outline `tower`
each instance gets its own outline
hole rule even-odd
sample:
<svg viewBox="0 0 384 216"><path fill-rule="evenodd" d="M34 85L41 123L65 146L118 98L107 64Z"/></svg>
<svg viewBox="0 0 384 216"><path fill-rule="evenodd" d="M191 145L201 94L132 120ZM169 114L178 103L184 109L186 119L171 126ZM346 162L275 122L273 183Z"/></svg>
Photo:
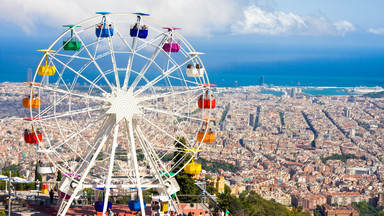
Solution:
<svg viewBox="0 0 384 216"><path fill-rule="evenodd" d="M254 115L255 114L251 113L249 114L248 123L249 126L254 126Z"/></svg>
<svg viewBox="0 0 384 216"><path fill-rule="evenodd" d="M260 86L263 86L264 84L264 76L261 76L260 81Z"/></svg>
<svg viewBox="0 0 384 216"><path fill-rule="evenodd" d="M220 125L220 131L226 131L226 124L225 120L221 122Z"/></svg>
<svg viewBox="0 0 384 216"><path fill-rule="evenodd" d="M343 111L344 111L344 116L348 118L352 117L351 116L351 109L346 107L345 107Z"/></svg>
<svg viewBox="0 0 384 216"><path fill-rule="evenodd" d="M30 68L28 68L27 73L27 82L32 82L32 69Z"/></svg>
<svg viewBox="0 0 384 216"><path fill-rule="evenodd" d="M292 98L296 98L297 89L296 88L292 88L291 91L291 96Z"/></svg>

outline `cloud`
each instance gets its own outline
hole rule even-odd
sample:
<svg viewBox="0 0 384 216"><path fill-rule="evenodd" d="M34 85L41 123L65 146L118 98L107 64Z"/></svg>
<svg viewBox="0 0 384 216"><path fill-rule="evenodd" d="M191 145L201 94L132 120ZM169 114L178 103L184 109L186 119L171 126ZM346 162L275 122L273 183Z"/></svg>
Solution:
<svg viewBox="0 0 384 216"><path fill-rule="evenodd" d="M8 22L15 24L21 28L27 33L32 34L38 29L45 26L55 27L59 27L64 24L74 24L90 17L95 16L95 11L108 11L116 13L124 13L139 12L150 13L152 18L159 20L170 26L175 26L183 28L183 34L201 36L210 36L214 32L226 31L228 22L229 24L237 12L235 8L239 8L237 1L231 0L212 0L208 1L202 0L185 0L181 1L175 0L163 0L160 2L156 0L132 0L128 1L116 0L111 0L107 2L104 0L54 0L56 1L46 0L33 1L27 0L14 0L10 1L4 0L0 0L1 5L0 10L0 18Z"/></svg>
<svg viewBox="0 0 384 216"><path fill-rule="evenodd" d="M367 31L370 33L378 35L384 35L384 28L377 28L375 29L371 28Z"/></svg>
<svg viewBox="0 0 384 216"><path fill-rule="evenodd" d="M356 29L352 23L342 20L332 23L324 16L303 16L292 13L288 13L280 11L275 11L276 6L270 3L275 1L254 1L260 6L252 5L248 6L246 1L226 0L163 0L160 2L157 0L132 0L128 1L116 0L109 0L106 4L106 0L84 0L80 1L76 0L41 0L37 1L25 0L0 0L0 19L9 23L15 24L24 30L27 34L32 34L41 28L48 27L57 28L64 24L74 24L90 17L94 16L96 11L108 11L116 13L142 12L151 14L151 17L161 21L168 25L183 28L182 35L209 37L213 35L223 33L277 35L343 35L346 33L355 31Z"/></svg>
<svg viewBox="0 0 384 216"><path fill-rule="evenodd" d="M336 29L336 30L344 35L345 33L350 32L354 32L356 30L355 26L351 23L347 21L343 20L340 20L340 21L333 23L333 25Z"/></svg>
<svg viewBox="0 0 384 216"><path fill-rule="evenodd" d="M352 32L356 30L355 26L350 22L343 20L333 23L332 23L324 16L302 16L292 13L288 13L280 11L266 11L254 5L251 5L243 10L243 19L239 20L231 26L232 32L240 34L251 34L274 35L343 35L348 32Z"/></svg>

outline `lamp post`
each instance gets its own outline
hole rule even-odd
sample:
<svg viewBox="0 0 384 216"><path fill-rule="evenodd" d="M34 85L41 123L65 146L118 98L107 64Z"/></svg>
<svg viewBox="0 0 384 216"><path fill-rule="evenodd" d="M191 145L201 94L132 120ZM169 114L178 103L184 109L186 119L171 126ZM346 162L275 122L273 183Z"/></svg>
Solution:
<svg viewBox="0 0 384 216"><path fill-rule="evenodd" d="M11 185L12 187L11 180L11 170L9 170L9 188L8 192L9 196L8 203L9 201L8 210L8 216L11 216L11 187L12 189Z"/></svg>

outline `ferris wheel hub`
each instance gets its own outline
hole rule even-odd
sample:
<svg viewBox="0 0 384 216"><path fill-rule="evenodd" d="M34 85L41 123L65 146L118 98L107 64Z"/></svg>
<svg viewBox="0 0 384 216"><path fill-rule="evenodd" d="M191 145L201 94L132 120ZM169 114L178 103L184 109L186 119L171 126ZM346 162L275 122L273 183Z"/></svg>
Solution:
<svg viewBox="0 0 384 216"><path fill-rule="evenodd" d="M142 111L139 109L138 105L138 101L133 95L132 89L127 91L120 88L114 88L111 93L106 94L105 97L110 104L110 108L108 109L106 113L111 115L115 115L116 117L116 123L120 122L122 119L126 119L128 121L132 121L132 119L135 119L142 115Z"/></svg>

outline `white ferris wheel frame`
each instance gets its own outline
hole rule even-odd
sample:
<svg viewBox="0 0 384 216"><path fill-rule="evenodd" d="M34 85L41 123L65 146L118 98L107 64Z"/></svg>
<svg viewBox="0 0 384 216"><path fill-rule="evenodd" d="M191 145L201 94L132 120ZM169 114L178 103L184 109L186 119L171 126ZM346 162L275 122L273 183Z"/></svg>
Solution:
<svg viewBox="0 0 384 216"><path fill-rule="evenodd" d="M61 152L56 151L64 145L72 147L69 143L78 137L83 137L82 132L96 126L100 120L105 119L97 132L93 144L85 139L87 145L92 148L85 156L79 155L81 162L77 169L79 174L85 173L76 179L74 174L69 180L76 183L69 200L63 199L57 215L65 215L77 194L85 188L104 188L104 200L103 215L105 215L111 188L137 188L142 214L145 214L142 191L143 188L165 188L166 183L172 176L167 177L162 174L170 164L162 163L153 146L143 130L138 124L138 118L156 129L164 136L183 145L185 149L193 149L193 151L179 151L185 155L178 161L171 161L175 167L182 163L187 164L194 158L201 147L202 143L196 140L194 144L187 142L187 146L180 142L179 139L164 129L151 119L142 116L137 112L150 112L168 116L173 119L178 119L182 118L208 124L211 120L211 109L202 109L201 118L193 117L190 112L184 115L181 111L187 107L196 106L197 97L190 99L176 110L166 110L138 104L163 98L170 98L192 93L210 91L209 79L206 73L201 77L187 80L182 72L178 78L174 73L186 68L187 63L198 62L204 68L203 63L198 55L192 55L188 57L187 50L191 53L197 53L188 42L176 31L164 32L146 42L134 36L130 46L123 33L116 29L113 37L121 39L124 45L129 48L130 57L125 70L124 81L120 83L119 72L115 55L124 51L114 49L112 37L103 38L99 37L93 42L87 43L80 37L81 33L88 30L92 31L93 26L76 31L75 27L104 16L98 15L85 20L64 32L49 46L48 51L53 49L71 30L74 34L73 38L81 42L81 49L72 55L64 53L60 49L56 52L46 52L40 61L36 70L33 82L41 82L39 86L32 85L31 96L37 88L39 96L43 96L45 91L53 93L53 102L35 112L31 107L30 112L34 133L38 128L42 128L45 144L40 140L39 150L47 155L49 160L65 173L70 173L70 164L63 158L63 165L59 164L52 155L58 158L62 158ZM115 163L116 149L119 143L118 134L121 127L121 121L126 128L125 132L129 141L134 170L134 178L129 179L133 184L112 184L113 170ZM109 140L111 148L106 179L104 184L86 183L91 182L88 174L94 166L98 156ZM157 184L143 184L136 153L136 145L142 147L144 156L156 171ZM100 112L106 109L110 109L91 121L84 128L75 124L76 129L64 127L59 123L62 118L69 118L74 121L76 115L85 114L94 119L92 112ZM161 49L166 40L173 37L177 37L183 45L180 51L186 56L185 60L179 63L173 59L173 52L166 53ZM45 76L39 81L38 68L43 65L45 57L49 59L49 64L62 69L62 71L57 71L58 78L55 84L51 85L47 84L49 77ZM161 41L157 46L151 57L147 57L138 52L149 46L153 46L154 41L162 37ZM58 136L64 139L56 143L48 137L52 134L46 129L54 126L55 121L58 126ZM110 55L113 68L110 70L103 70L99 65L98 60ZM74 96L87 100L87 106L81 109L73 108L71 100ZM78 79L85 80L90 86L86 94L75 91ZM92 80L82 73L91 65L97 67L98 76ZM166 71L156 62L156 58L159 52L168 56ZM133 71L132 68L135 63L135 58L142 58L148 60L140 71ZM167 92L163 93L156 93L155 85L164 80L168 81ZM162 73L151 80L145 76L149 68L154 66ZM97 53L100 40L108 40L109 49L103 53ZM71 85L67 85L63 77L64 72L72 72L75 76ZM183 91L174 91L178 86L172 85L171 79L178 80L187 88ZM87 61L80 69L73 68L71 62L79 59ZM68 111L63 112L57 111L58 106L68 99ZM162 26L171 27L149 17L140 17ZM125 14L106 14L108 20L110 16L139 16L136 14ZM129 102L136 104L129 107L130 111L123 110L121 106ZM101 106L90 108L90 101L99 101ZM102 96L92 95L95 90L102 92ZM137 76L129 86L129 80L132 75ZM110 75L114 75L115 83L111 83ZM151 91L153 94L143 96L145 91ZM79 53L88 53L88 57L79 56ZM107 89L100 84L101 80L106 83ZM179 210L177 204L173 202L174 210ZM68 57L68 61L64 62L60 57ZM138 85L143 79L146 85ZM179 173L183 168L175 171L175 174ZM70 136L64 135L72 130ZM169 152L175 149L163 149ZM72 152L77 155L75 147ZM116 21L113 26L119 26ZM169 68L170 63L175 66ZM192 156L186 160L187 155ZM151 25L149 29L155 29ZM126 100L123 104L120 100ZM111 107L116 108L111 111ZM95 50L92 52L93 45Z"/></svg>

